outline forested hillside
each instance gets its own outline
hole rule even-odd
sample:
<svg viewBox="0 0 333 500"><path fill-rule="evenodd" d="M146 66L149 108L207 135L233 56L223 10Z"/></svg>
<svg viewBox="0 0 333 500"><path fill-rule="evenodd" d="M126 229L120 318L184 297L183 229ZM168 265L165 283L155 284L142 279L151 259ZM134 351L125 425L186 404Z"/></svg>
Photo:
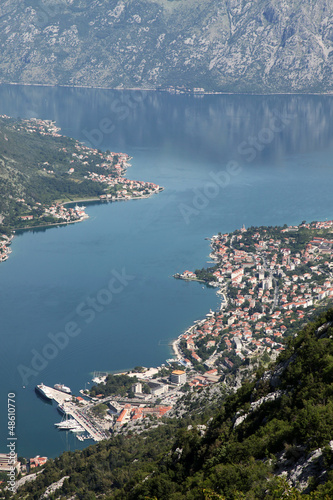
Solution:
<svg viewBox="0 0 333 500"><path fill-rule="evenodd" d="M157 500L279 499L283 498L330 499L333 495L333 310L329 310L314 322L306 326L287 346L275 365L269 371L259 370L254 380L246 382L235 394L227 396L218 409L213 409L208 401L203 399L200 406L183 419L164 420L163 425L150 429L139 435L130 434L115 437L79 452L66 453L54 460L50 460L38 478L20 489L15 498L39 499L49 485L63 478L61 487L54 493L48 493L49 499L64 498L94 499L99 498L130 500Z"/></svg>

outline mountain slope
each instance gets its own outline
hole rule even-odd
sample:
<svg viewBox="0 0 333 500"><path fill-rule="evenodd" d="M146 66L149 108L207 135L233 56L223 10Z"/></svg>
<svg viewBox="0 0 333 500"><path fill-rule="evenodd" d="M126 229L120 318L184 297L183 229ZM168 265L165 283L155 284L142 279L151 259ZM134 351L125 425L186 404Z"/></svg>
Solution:
<svg viewBox="0 0 333 500"><path fill-rule="evenodd" d="M6 117L0 115L0 189L1 193L0 204L0 218L4 225L0 225L0 230L8 230L20 227L21 216L31 213L33 206L38 214L36 204L51 204L54 200L71 196L97 196L103 193L102 187L84 178L88 168L78 156L79 148L83 146L73 139L60 135L53 122L38 120L17 120ZM73 166L76 170L73 178L68 173L68 169ZM90 163L92 169L94 164Z"/></svg>
<svg viewBox="0 0 333 500"><path fill-rule="evenodd" d="M7 82L103 86L146 87L151 88L181 85L217 90L246 92L263 91L267 92L332 91L333 45L333 4L326 0L260 0L256 1L234 0L93 0L4 0L0 7L0 82Z"/></svg>
<svg viewBox="0 0 333 500"><path fill-rule="evenodd" d="M333 495L333 310L329 310L314 322L308 325L292 340L270 371L258 373L255 381L245 383L235 394L228 396L218 410L210 408L202 393L201 414L193 413L179 420L164 420L162 425L139 435L121 435L76 453L65 453L58 459L49 462L36 480L18 491L17 498L39 498L48 486L66 477L62 486L52 498L114 498L125 500L157 500L279 499L283 498L330 499Z"/></svg>

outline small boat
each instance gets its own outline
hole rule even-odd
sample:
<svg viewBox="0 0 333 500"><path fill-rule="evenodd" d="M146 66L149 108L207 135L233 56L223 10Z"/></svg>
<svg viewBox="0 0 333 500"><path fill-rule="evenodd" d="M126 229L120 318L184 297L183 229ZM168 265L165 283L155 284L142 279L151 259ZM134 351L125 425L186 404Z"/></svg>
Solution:
<svg viewBox="0 0 333 500"><path fill-rule="evenodd" d="M54 389L58 390L67 394L71 394L71 389L68 387L62 384L55 384L54 387Z"/></svg>

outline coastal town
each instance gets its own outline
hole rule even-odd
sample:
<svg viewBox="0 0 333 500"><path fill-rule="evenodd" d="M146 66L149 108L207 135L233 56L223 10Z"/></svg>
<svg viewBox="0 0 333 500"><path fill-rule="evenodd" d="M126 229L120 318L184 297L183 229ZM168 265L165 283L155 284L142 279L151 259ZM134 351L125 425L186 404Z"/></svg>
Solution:
<svg viewBox="0 0 333 500"><path fill-rule="evenodd" d="M113 177L112 174L104 175L105 174L99 175L98 174L89 172L89 175L85 177L95 182L103 183L116 190L116 192L103 194L99 197L101 201L113 201L128 200L138 198L145 198L150 196L163 190L159 185L153 183L141 181L135 181L119 177Z"/></svg>
<svg viewBox="0 0 333 500"><path fill-rule="evenodd" d="M195 282L214 288L220 299L220 308L216 311L209 311L204 318L197 320L172 343L174 356L157 368L137 367L120 374L102 373L96 374L89 389L80 389L80 396L73 395L69 389L57 383L53 388L38 384L35 391L39 397L56 403L62 421L54 423L56 432L72 432L79 441L101 441L118 434L131 432L139 433L151 426L163 423L164 417L178 417L179 405L186 395L222 385L231 387L230 379L242 370L257 366L263 359L266 364L283 350L287 338L297 332L317 312L326 308L333 295L333 221L303 223L297 226L241 228L230 233L219 233L210 238L210 267L176 273L174 278ZM10 254L15 230L79 222L89 218L82 203L93 200L110 202L144 198L160 192L163 188L152 182L129 180L125 176L131 160L127 154L93 149L75 141L60 147L60 161L41 161L36 167L40 177L67 183L88 185L87 195L79 198L67 192L61 199L55 199L51 202L40 201L23 191L11 199L15 212L14 224L9 232L0 232L0 262L5 262ZM22 120L14 130L62 139L54 122L39 120ZM38 456L16 464L17 472L24 476L45 463L47 458ZM0 213L0 223L4 224L6 217Z"/></svg>
<svg viewBox="0 0 333 500"><path fill-rule="evenodd" d="M65 224L74 222L78 222L88 218L88 216L85 211L86 207L77 205L77 204L72 208L68 208L61 204L57 203L48 207L43 207L41 203L36 203L36 205L31 209L37 212L32 214L20 216L20 220L25 221L43 221L50 224ZM24 199L18 199L17 202L26 206L28 210L30 207L26 204Z"/></svg>
<svg viewBox="0 0 333 500"><path fill-rule="evenodd" d="M41 155L45 161L40 161L33 165L33 169L37 184L41 181L47 184L48 198L52 197L53 201L42 201L45 196L45 187L41 187L39 193L34 189L33 195L30 188L26 189L21 186L13 186L6 197L5 209L0 214L0 262L7 260L11 252L10 245L12 241L14 232L18 230L79 222L85 220L88 216L82 203L92 201L107 201L111 202L145 198L149 197L162 191L163 187L151 182L131 180L126 178L127 169L131 167L129 154L108 151L103 152L61 135L60 130L53 121L39 119L13 120L5 115L0 115L0 119L5 125L7 132L2 135L5 144L19 133L29 137L48 137L55 141L55 151ZM82 187L79 195L74 195L78 185ZM1 230L1 226L7 230Z"/></svg>
<svg viewBox="0 0 333 500"><path fill-rule="evenodd" d="M265 354L275 357L282 350L286 337L291 335L303 326L313 315L316 310L324 308L333 295L333 221L308 223L304 222L298 226L243 228L230 234L218 234L211 238L211 257L215 265L208 269L181 272L174 277L186 280L201 281L217 288L217 292L221 297L221 308L219 312L210 314L205 320L199 322L177 339L177 354L180 361L201 371L205 368L214 369L222 373L248 362L253 358Z"/></svg>
<svg viewBox="0 0 333 500"><path fill-rule="evenodd" d="M157 368L138 367L119 374L95 373L90 389L80 389L81 396L72 395L70 389L58 383L52 388L41 384L36 387L37 395L43 399L55 401L62 418L55 426L59 432L67 431L73 433L79 441L99 441L121 433L138 433L163 422L163 417L179 415L179 404L187 393L210 387L219 382L226 382L228 377L242 367L248 367L253 361L274 359L284 348L285 338L296 332L312 317L314 312L325 308L333 294L333 221L304 223L298 226L242 228L229 234L218 234L210 238L211 252L209 256L213 265L209 268L176 274L175 278L203 283L215 288L221 300L220 310L208 312L205 318L198 320L177 338L172 344L174 356ZM37 457L16 465L23 479L31 474L33 468L45 463L47 457Z"/></svg>
<svg viewBox="0 0 333 500"><path fill-rule="evenodd" d="M96 375L92 381L98 385L80 392L82 397L76 398L75 403L84 408L84 413L96 427L100 426L107 435L131 429L137 430L144 420L171 415L178 401L189 391L195 391L227 380L230 374L235 374L240 367L247 367L257 361L274 359L283 350L286 338L299 330L313 315L315 311L325 308L333 293L332 255L333 251L333 221L308 223L304 222L298 226L242 228L229 234L219 234L210 238L212 267L194 271L186 271L175 275L176 278L204 283L215 288L221 300L220 310L207 313L206 317L195 322L172 343L174 357L167 360L162 366L155 368L140 367L120 374L112 375L107 373ZM123 377L117 384L116 377Z"/></svg>

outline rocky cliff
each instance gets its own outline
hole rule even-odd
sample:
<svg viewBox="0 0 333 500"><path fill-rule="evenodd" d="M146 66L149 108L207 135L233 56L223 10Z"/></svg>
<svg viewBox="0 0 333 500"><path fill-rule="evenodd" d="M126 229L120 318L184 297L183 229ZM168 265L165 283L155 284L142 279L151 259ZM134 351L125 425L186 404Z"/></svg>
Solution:
<svg viewBox="0 0 333 500"><path fill-rule="evenodd" d="M0 82L6 82L123 87L165 88L169 86L203 87L208 90L247 92L325 92L333 90L333 4L328 0L172 0L2 0L0 7Z"/></svg>

